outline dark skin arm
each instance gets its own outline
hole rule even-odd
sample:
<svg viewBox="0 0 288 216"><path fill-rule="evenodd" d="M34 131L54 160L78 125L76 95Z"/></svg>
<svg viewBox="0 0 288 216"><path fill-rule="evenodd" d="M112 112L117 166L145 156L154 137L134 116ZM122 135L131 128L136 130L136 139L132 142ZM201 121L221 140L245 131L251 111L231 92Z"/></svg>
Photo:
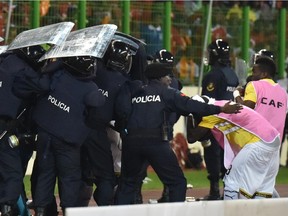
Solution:
<svg viewBox="0 0 288 216"><path fill-rule="evenodd" d="M210 129L208 128L201 127L199 126L195 127L195 123L191 116L188 116L187 121L186 133L187 135L187 140L189 143L193 143L199 140L209 133L210 133Z"/></svg>
<svg viewBox="0 0 288 216"><path fill-rule="evenodd" d="M199 122L195 122L197 121L191 116L188 116L187 121L187 125L186 129L187 139L189 143L193 143L197 141L201 141L201 139L205 138L210 132L210 130L211 129L198 126L197 126ZM230 102L226 102L224 106L221 107L221 112L228 113L240 113L243 108L243 106L237 103L238 104L230 104Z"/></svg>
<svg viewBox="0 0 288 216"><path fill-rule="evenodd" d="M257 80L266 79L264 78L272 79L272 78L269 72L264 69L266 68L263 68L263 65L255 64L253 67L252 71L252 75L249 79L253 81ZM244 100L240 97L242 96L243 97L245 93L243 88L237 88L240 94L240 96L235 97L235 101L240 104L244 105L252 109L254 109L256 104L255 102L248 100Z"/></svg>
<svg viewBox="0 0 288 216"><path fill-rule="evenodd" d="M256 103L252 101L248 100L243 100L241 96L240 96L241 95L244 95L243 89L241 88L236 89L238 90L240 94L239 96L238 95L235 99L235 102L241 104L250 108L253 109L255 108Z"/></svg>
<svg viewBox="0 0 288 216"><path fill-rule="evenodd" d="M250 108L253 109L255 108L255 102L249 100L245 100L245 101L239 96L235 98L236 102L237 103L241 104Z"/></svg>
<svg viewBox="0 0 288 216"><path fill-rule="evenodd" d="M206 128L198 126L195 128L187 127L187 140L189 143L193 143L197 141L198 141L211 131L210 130L209 128Z"/></svg>

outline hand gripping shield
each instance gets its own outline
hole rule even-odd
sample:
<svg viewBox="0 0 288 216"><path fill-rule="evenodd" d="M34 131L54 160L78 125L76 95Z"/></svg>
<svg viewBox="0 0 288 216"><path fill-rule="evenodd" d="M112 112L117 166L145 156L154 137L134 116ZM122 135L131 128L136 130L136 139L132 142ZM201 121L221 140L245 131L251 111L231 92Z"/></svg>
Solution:
<svg viewBox="0 0 288 216"><path fill-rule="evenodd" d="M55 46L43 55L40 61L47 59L54 58L60 58L80 56L90 56L98 58L102 58L104 55L113 37L116 30L117 30L117 26L112 24L104 24L106 25L101 25L89 27L75 31L71 32L65 41L59 46Z"/></svg>

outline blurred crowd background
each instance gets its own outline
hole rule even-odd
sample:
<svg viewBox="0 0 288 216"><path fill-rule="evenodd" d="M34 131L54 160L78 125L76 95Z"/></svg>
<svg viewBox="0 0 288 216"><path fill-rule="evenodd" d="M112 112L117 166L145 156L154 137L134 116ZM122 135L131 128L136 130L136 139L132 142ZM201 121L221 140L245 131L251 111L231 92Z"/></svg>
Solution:
<svg viewBox="0 0 288 216"><path fill-rule="evenodd" d="M288 2L275 0L249 1L213 1L211 20L211 29L209 37L210 40L221 38L227 41L231 45L232 64L234 64L233 59L241 55L243 12L242 8L249 5L249 25L250 29L249 54L252 56L254 52L264 48L275 52L276 58L279 47L277 36L277 19L282 8L288 8ZM171 10L171 40L170 51L175 55L176 61L176 67L183 85L197 85L201 62L203 55L203 44L205 36L207 20L207 6L210 1L194 0L173 0ZM39 4L39 17L35 16L35 1L5 0L7 1L0 1L0 36L6 39L1 45L7 44L14 39L17 34L32 27L33 19L39 19L39 25L42 26L63 21L71 21L76 23L75 28L79 28L78 22L81 15L81 11L79 7L79 1L38 0ZM163 34L164 28L163 21L165 18L164 6L166 1L155 1L151 0L137 1L131 0L130 3L129 15L130 19L130 30L129 34L144 41L148 45L146 47L148 54L152 54L157 50L165 48L163 44ZM91 1L87 0L85 10L85 27L109 23L118 25L118 31L123 31L123 15L128 12L123 9L123 1ZM287 52L287 45L285 48L285 56ZM286 27L288 22L286 17Z"/></svg>

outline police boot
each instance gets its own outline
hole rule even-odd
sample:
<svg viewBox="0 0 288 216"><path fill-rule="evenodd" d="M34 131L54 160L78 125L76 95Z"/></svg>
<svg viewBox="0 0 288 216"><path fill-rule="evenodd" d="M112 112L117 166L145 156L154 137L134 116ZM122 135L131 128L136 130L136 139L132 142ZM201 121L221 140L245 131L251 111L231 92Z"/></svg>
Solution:
<svg viewBox="0 0 288 216"><path fill-rule="evenodd" d="M161 198L158 199L158 203L170 202L169 201L169 190L168 186L163 185L165 186L164 187Z"/></svg>
<svg viewBox="0 0 288 216"><path fill-rule="evenodd" d="M209 175L208 178L210 182L210 189L209 194L201 198L197 198L196 200L198 201L205 200L219 200L221 199L220 195L219 186L219 179L215 178L211 178Z"/></svg>
<svg viewBox="0 0 288 216"><path fill-rule="evenodd" d="M138 185L136 189L135 198L135 202L134 200L135 204L142 204L143 203L143 199L141 191L142 187L142 183L143 185L142 181L141 184Z"/></svg>
<svg viewBox="0 0 288 216"><path fill-rule="evenodd" d="M13 207L14 206L3 204L5 205L1 206L1 216L18 216L18 212L17 208Z"/></svg>
<svg viewBox="0 0 288 216"><path fill-rule="evenodd" d="M219 181L215 181L211 180L210 183L210 191L208 195L203 198L203 200L219 200L221 199L220 194L219 185Z"/></svg>
<svg viewBox="0 0 288 216"><path fill-rule="evenodd" d="M35 215L33 216L48 216L46 213L45 208L43 207L37 207L35 210Z"/></svg>

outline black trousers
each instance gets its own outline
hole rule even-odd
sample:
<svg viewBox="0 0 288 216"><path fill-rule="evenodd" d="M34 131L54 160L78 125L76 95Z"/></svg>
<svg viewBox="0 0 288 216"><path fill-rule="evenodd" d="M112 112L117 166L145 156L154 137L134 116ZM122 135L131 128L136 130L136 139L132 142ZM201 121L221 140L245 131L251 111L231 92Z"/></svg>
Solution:
<svg viewBox="0 0 288 216"><path fill-rule="evenodd" d="M170 198L170 202L180 202L185 200L186 194L186 188L187 182L182 170L179 165L175 154L170 146L168 141L162 141L161 138L149 138L128 136L123 140L122 151L122 157L121 172L120 183L116 195L116 204L120 205L123 204L133 204L135 200L135 195L140 176L139 174L142 170L145 163L149 163L155 171L162 182L169 187Z"/></svg>
<svg viewBox="0 0 288 216"><path fill-rule="evenodd" d="M114 171L113 159L111 149L111 145L107 133L106 128L104 125L103 128L95 129L90 133L88 137L85 141L82 147L83 148L82 153L83 153L82 157L88 157L88 162L94 177L93 183L97 186L95 190L93 195L94 199L98 206L104 206L113 204L114 196L114 188L116 184L116 177Z"/></svg>
<svg viewBox="0 0 288 216"><path fill-rule="evenodd" d="M7 135L0 142L0 203L3 204L16 205L19 197L23 191L23 171L19 147L13 148L10 147L7 140ZM2 134L2 130L0 130L1 132Z"/></svg>
<svg viewBox="0 0 288 216"><path fill-rule="evenodd" d="M224 155L224 151L213 136L211 135L210 139L211 143L212 144L208 147L205 147L204 150L204 159L206 164L206 168L208 173L208 179L215 182L224 177L226 170L224 166L224 161L223 159Z"/></svg>
<svg viewBox="0 0 288 216"><path fill-rule="evenodd" d="M36 146L37 156L36 154L37 175L34 196L34 203L35 207L46 207L54 201L54 190L56 182L56 178L58 178L58 187L60 199L60 205L62 208L73 207L77 206L77 200L79 195L81 182L80 150L80 146L67 143L57 138L42 130L39 131Z"/></svg>

